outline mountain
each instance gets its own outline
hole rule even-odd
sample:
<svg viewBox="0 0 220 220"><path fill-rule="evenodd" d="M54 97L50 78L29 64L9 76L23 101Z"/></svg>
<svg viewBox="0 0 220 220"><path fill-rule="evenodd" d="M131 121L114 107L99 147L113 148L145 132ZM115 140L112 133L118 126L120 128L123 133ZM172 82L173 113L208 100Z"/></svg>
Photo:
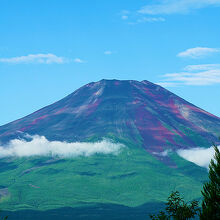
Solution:
<svg viewBox="0 0 220 220"><path fill-rule="evenodd" d="M180 157L176 152L180 149L188 149L196 147L209 147L214 142L218 143L218 136L220 136L220 118L213 115L197 107L172 93L160 86L147 81L121 80L102 80L87 84L63 99L55 103L37 111L25 117L0 127L0 141L1 149L7 149L11 140L23 140L30 141L28 135L44 136L50 142L57 141L65 143L85 142L96 143L104 138L121 143L126 146L117 154L96 154L88 156L68 157L39 156L23 157L0 157L0 208L8 212L12 219L73 219L128 219L129 212L129 219L147 219L148 213L154 211L161 207L172 190L179 190L188 200L201 198L200 192L202 185L207 179L207 170ZM168 150L173 153L163 153Z"/></svg>
<svg viewBox="0 0 220 220"><path fill-rule="evenodd" d="M126 138L131 140L135 143L139 143L149 152L156 151L160 151L167 147L174 147L187 148L199 146L204 146L218 140L217 138L220 134L220 118L213 115L195 106L172 93L158 85L145 81L140 82L132 80L100 80L102 81L90 83L82 87L63 99L55 103L37 111L21 119L0 127L0 141L5 142L13 138L17 138L23 133L43 135L50 140L56 140L72 142L77 141L84 141L93 137L97 137L101 138L113 135L119 138Z"/></svg>

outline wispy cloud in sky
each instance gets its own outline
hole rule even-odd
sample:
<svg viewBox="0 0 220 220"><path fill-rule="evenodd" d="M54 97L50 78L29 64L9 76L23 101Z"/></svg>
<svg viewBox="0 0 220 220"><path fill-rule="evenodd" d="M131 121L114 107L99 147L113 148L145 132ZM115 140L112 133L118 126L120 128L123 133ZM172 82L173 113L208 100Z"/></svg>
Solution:
<svg viewBox="0 0 220 220"><path fill-rule="evenodd" d="M109 50L107 51L105 51L104 54L107 55L111 55L113 52Z"/></svg>
<svg viewBox="0 0 220 220"><path fill-rule="evenodd" d="M175 73L163 74L165 75L161 76L165 79L157 84L167 87L171 86L186 85L198 85L196 86L209 85L220 84L220 64L204 64L200 65L189 65L185 67L183 72Z"/></svg>
<svg viewBox="0 0 220 220"><path fill-rule="evenodd" d="M79 58L75 58L74 61L76 63L84 63L87 62Z"/></svg>
<svg viewBox="0 0 220 220"><path fill-rule="evenodd" d="M43 136L34 135L36 136L28 136L32 139L29 141L18 139L11 140L7 146L0 146L0 158L5 157L20 157L39 156L43 156L66 157L89 156L96 154L115 154L119 153L120 149L124 147L124 145L105 140L98 142L93 143L85 142L75 142L71 143L56 141L49 141Z"/></svg>
<svg viewBox="0 0 220 220"><path fill-rule="evenodd" d="M68 61L67 60L67 59L63 57L59 57L53 54L49 53L50 54L30 54L26 56L15 57L9 58L0 58L0 62L3 63L20 64L38 63L41 64L51 64L53 63L62 64Z"/></svg>
<svg viewBox="0 0 220 220"><path fill-rule="evenodd" d="M131 11L126 10L122 10L120 13L121 19L123 20L127 20L129 18L130 12Z"/></svg>
<svg viewBox="0 0 220 220"><path fill-rule="evenodd" d="M196 48L191 48L177 54L178 57L183 57L196 59L205 57L210 55L214 53L219 53L220 51L220 49L216 48L199 47L194 47Z"/></svg>
<svg viewBox="0 0 220 220"><path fill-rule="evenodd" d="M125 10L121 12L121 19L124 20L129 20L127 19L134 17L127 23L130 24L148 23L157 22L161 22L165 21L165 17L157 17L157 16L173 14L185 14L191 12L191 11L200 9L208 7L220 7L220 0L158 0L157 3L150 3L142 7L138 10L134 12L127 11Z"/></svg>
<svg viewBox="0 0 220 220"><path fill-rule="evenodd" d="M124 11L121 11L120 15L122 20L123 20L127 21L127 24L136 25L134 24L146 23L163 22L165 21L165 18L161 17L153 16L155 17L149 16L144 16L141 14L136 12L132 12L127 10L122 10Z"/></svg>
<svg viewBox="0 0 220 220"><path fill-rule="evenodd" d="M124 20L127 20L128 18L128 16L127 15L123 15L120 17Z"/></svg>
<svg viewBox="0 0 220 220"><path fill-rule="evenodd" d="M136 23L143 23L150 22L148 23L159 22L164 22L165 20L165 18L161 17L142 17L138 19L137 19Z"/></svg>
<svg viewBox="0 0 220 220"><path fill-rule="evenodd" d="M211 6L220 6L220 0L160 0L159 3L146 5L147 6L142 7L138 12L142 14L154 15L165 14L170 14L187 13L193 10L199 9Z"/></svg>
<svg viewBox="0 0 220 220"><path fill-rule="evenodd" d="M184 68L184 70L189 71L196 71L207 70L220 69L220 64L201 64L199 65L189 65Z"/></svg>
<svg viewBox="0 0 220 220"><path fill-rule="evenodd" d="M164 87L175 87L179 85L179 83L171 82L157 82L156 84L161 86Z"/></svg>

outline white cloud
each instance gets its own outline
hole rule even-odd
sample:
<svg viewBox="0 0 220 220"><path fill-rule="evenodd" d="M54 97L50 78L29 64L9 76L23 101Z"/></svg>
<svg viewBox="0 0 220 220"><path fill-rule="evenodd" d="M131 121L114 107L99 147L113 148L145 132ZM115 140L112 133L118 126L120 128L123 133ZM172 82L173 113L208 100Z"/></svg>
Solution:
<svg viewBox="0 0 220 220"><path fill-rule="evenodd" d="M126 10L122 10L120 13L121 18L122 20L126 20L130 17L127 16L130 14L130 11Z"/></svg>
<svg viewBox="0 0 220 220"><path fill-rule="evenodd" d="M193 10L199 9L211 6L220 6L220 0L160 0L159 3L155 4L150 4L145 6L141 8L138 12L142 14L156 15L161 14L180 14L187 13Z"/></svg>
<svg viewBox="0 0 220 220"><path fill-rule="evenodd" d="M106 55L110 55L114 52L110 51L105 51L104 54Z"/></svg>
<svg viewBox="0 0 220 220"><path fill-rule="evenodd" d="M135 12L131 12L126 10L122 10L124 11L121 11L120 15L122 20L129 20L129 22L127 22L127 24L134 25L141 23L147 23L160 22L164 22L165 20L165 18L161 17L147 17Z"/></svg>
<svg viewBox="0 0 220 220"><path fill-rule="evenodd" d="M11 140L7 146L0 146L0 157L20 157L39 156L43 156L66 157L89 156L96 154L116 154L120 152L120 149L124 147L124 145L105 140L98 142L93 143L85 142L77 142L71 143L56 141L49 141L43 136L34 135L36 136L31 136L31 141L22 140L18 139Z"/></svg>
<svg viewBox="0 0 220 220"><path fill-rule="evenodd" d="M154 155L163 156L161 157L166 157L171 153L173 152L169 149L166 150L161 152L153 152Z"/></svg>
<svg viewBox="0 0 220 220"><path fill-rule="evenodd" d="M84 63L87 62L79 58L75 58L74 61L76 63Z"/></svg>
<svg viewBox="0 0 220 220"><path fill-rule="evenodd" d="M212 147L208 148L194 148L186 150L180 150L176 152L181 156L181 157L202 167L208 168L210 162L214 155L214 148ZM220 150L220 147L218 147L219 148Z"/></svg>
<svg viewBox="0 0 220 220"><path fill-rule="evenodd" d="M59 57L53 54L30 54L26 56L15 57L9 58L0 58L0 62L5 63L19 64L24 63L28 64L29 63L34 63L47 64L56 63L61 64L67 62L67 59L63 58L64 57Z"/></svg>
<svg viewBox="0 0 220 220"><path fill-rule="evenodd" d="M198 47L194 48L191 48L186 50L186 51L181 52L176 56L182 57L186 57L195 59L204 57L210 55L214 53L216 53L220 52L220 49L214 48Z"/></svg>
<svg viewBox="0 0 220 220"><path fill-rule="evenodd" d="M137 23L143 23L150 22L148 23L159 22L163 22L166 20L164 18L160 17L143 17L139 19L138 18Z"/></svg>
<svg viewBox="0 0 220 220"><path fill-rule="evenodd" d="M162 86L163 87L175 87L180 84L173 82L159 82L155 84Z"/></svg>
<svg viewBox="0 0 220 220"><path fill-rule="evenodd" d="M205 64L201 65L191 65L187 66L184 68L184 72L173 73L165 74L162 76L164 79L163 81L158 83L158 84L166 86L185 85L196 85L200 86L203 85L207 85L220 84L220 64Z"/></svg>
<svg viewBox="0 0 220 220"><path fill-rule="evenodd" d="M215 152L213 147L207 148L201 148L197 147L199 148L183 149L176 151L177 154L184 159L194 163L199 166L203 167L208 168L209 165L211 160L212 159L214 158L214 154ZM175 152L167 148L167 150L160 152L153 152L154 155L157 155L162 157L166 157ZM220 149L220 146L217 147Z"/></svg>
<svg viewBox="0 0 220 220"><path fill-rule="evenodd" d="M127 20L128 18L128 16L127 15L123 15L121 16L122 20Z"/></svg>
<svg viewBox="0 0 220 220"><path fill-rule="evenodd" d="M139 16L139 18L135 18L135 20L133 21L128 22L128 24L132 25L136 25L142 23L151 23L160 22L164 22L165 20L165 18L161 17L144 17L140 16L142 17Z"/></svg>
<svg viewBox="0 0 220 220"><path fill-rule="evenodd" d="M198 65L189 65L184 68L185 71L196 71L207 70L220 69L220 64L202 64Z"/></svg>

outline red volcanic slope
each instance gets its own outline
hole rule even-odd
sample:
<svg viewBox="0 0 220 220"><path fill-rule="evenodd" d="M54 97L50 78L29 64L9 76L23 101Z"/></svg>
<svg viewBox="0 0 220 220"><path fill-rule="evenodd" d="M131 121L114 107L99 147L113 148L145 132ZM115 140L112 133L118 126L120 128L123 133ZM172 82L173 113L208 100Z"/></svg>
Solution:
<svg viewBox="0 0 220 220"><path fill-rule="evenodd" d="M150 152L160 152L167 148L187 148L199 146L208 147L213 141L217 143L220 132L220 118L213 115L195 106L163 88L148 81L144 81L140 82L131 80L100 80L102 81L89 83L63 99L21 119L15 121L0 127L0 141L4 143L14 138L22 137L24 133L33 134L44 135L50 140L73 141L84 141L96 137L100 138L112 136L123 139L127 139L136 144L140 145Z"/></svg>

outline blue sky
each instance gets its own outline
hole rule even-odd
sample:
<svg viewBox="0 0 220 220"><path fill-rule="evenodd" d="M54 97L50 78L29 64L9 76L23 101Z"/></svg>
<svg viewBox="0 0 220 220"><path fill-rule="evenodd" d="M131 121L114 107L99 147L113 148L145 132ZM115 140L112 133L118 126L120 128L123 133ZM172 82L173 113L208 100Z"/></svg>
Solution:
<svg viewBox="0 0 220 220"><path fill-rule="evenodd" d="M82 0L78 1L66 0L35 0L31 1L25 0L13 1L1 0L0 5L0 110L0 126L31 113L68 95L81 86L92 81L97 81L103 79L123 79L148 80L162 85L176 94L198 106L220 117L220 43L219 39L220 33L220 0L141 0L137 1L129 0L114 0L110 1L96 0Z"/></svg>

